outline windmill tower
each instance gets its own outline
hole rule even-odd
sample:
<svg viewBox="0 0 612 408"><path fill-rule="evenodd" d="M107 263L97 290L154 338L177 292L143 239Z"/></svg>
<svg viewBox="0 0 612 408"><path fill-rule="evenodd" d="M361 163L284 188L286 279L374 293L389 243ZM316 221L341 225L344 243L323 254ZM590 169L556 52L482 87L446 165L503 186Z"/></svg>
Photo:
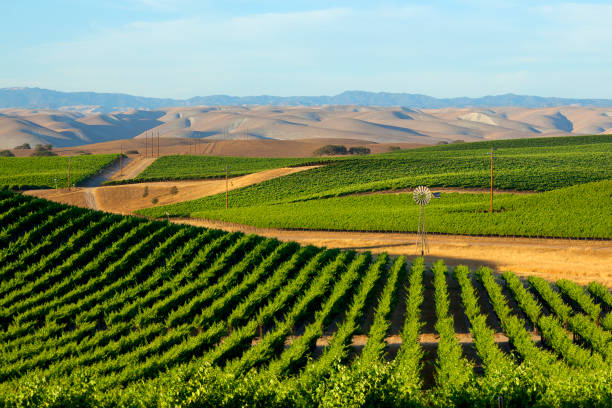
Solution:
<svg viewBox="0 0 612 408"><path fill-rule="evenodd" d="M424 186L417 186L413 192L413 198L416 204L420 205L420 212L419 223L417 233L417 241L416 245L417 255L419 254L419 247L420 249L420 255L422 256L429 251L427 239L425 216L424 208L430 201L432 197L432 194L428 187Z"/></svg>

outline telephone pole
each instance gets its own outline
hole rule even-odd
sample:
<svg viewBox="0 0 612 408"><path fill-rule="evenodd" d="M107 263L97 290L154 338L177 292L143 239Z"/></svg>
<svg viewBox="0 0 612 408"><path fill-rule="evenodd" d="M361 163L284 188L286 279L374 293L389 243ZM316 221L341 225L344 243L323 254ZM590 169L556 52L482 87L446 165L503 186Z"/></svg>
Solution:
<svg viewBox="0 0 612 408"><path fill-rule="evenodd" d="M491 148L490 155L490 181L491 179L490 188L490 213L493 213L493 148Z"/></svg>
<svg viewBox="0 0 612 408"><path fill-rule="evenodd" d="M68 189L70 192L71 188L71 157L69 157L68 160L67 179L68 177Z"/></svg>
<svg viewBox="0 0 612 408"><path fill-rule="evenodd" d="M160 155L160 139L159 132L157 132L157 157L161 156Z"/></svg>
<svg viewBox="0 0 612 408"><path fill-rule="evenodd" d="M124 175L122 173L122 166L123 152L123 148L121 143L121 147L120 162L120 176Z"/></svg>
<svg viewBox="0 0 612 408"><path fill-rule="evenodd" d="M226 164L226 209L228 209L228 164Z"/></svg>
<svg viewBox="0 0 612 408"><path fill-rule="evenodd" d="M497 148L491 147L491 151L487 154L490 154L490 212L492 215L493 211L493 161L494 151L498 149Z"/></svg>

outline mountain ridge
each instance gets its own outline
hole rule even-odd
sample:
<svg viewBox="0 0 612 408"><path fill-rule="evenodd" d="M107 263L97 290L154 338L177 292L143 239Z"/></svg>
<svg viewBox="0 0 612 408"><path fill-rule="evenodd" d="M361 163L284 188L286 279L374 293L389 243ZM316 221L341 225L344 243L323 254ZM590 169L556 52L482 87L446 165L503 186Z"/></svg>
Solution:
<svg viewBox="0 0 612 408"><path fill-rule="evenodd" d="M612 99L567 98L524 95L510 93L472 98L468 97L438 98L422 94L361 91L357 90L345 91L337 95L303 96L275 96L271 95L235 96L220 94L194 97L183 99L143 97L123 93L65 92L40 88L12 87L10 88L0 88L0 108L51 109L84 111L105 113L137 109L158 109L167 107L212 106L272 105L277 106L323 106L327 105L356 106L372 106L387 107L400 106L421 109L502 107L543 108L552 107L575 106L612 107Z"/></svg>

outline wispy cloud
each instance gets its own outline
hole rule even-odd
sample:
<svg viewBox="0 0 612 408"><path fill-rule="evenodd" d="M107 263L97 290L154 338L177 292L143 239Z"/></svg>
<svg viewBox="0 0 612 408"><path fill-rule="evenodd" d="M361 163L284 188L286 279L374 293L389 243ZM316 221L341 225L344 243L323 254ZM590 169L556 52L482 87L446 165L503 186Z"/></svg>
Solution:
<svg viewBox="0 0 612 408"><path fill-rule="evenodd" d="M39 44L4 55L5 68L0 68L0 77L15 78L21 83L33 83L70 90L85 89L128 92L147 95L181 97L212 93L250 94L271 93L282 95L332 93L350 89L420 92L439 96L476 95L500 92L541 93L563 96L612 96L612 85L602 86L601 82L612 83L607 67L611 61L612 33L612 5L591 3L529 3L507 0L502 3L473 0L466 2L413 2L376 6L359 4L325 7L269 7L272 11L253 11L247 7L236 12L208 13L186 0L128 0L132 6L160 11L151 17L135 12L129 22L116 25L97 25L87 34L64 41Z"/></svg>

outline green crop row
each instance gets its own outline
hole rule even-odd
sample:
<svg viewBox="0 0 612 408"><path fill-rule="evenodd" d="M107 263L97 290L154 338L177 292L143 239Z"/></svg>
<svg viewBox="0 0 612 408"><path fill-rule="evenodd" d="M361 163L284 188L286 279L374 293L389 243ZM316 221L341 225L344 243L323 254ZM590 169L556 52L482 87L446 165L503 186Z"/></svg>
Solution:
<svg viewBox="0 0 612 408"><path fill-rule="evenodd" d="M415 259L407 275L405 258L400 257L388 268L389 256L381 253L373 262L369 253L301 247L295 243L89 211L0 191L0 306L0 407L43 406L79 407L194 406L495 406L501 397L504 406L605 406L611 397L610 333L588 317L569 309L566 320L575 337L574 341L555 316L542 317L539 306L514 274L502 275L522 310L538 323L545 346L535 344L523 321L515 317L492 271L483 268L477 273L516 355L498 347L483 315L467 267L454 269L478 358L465 357L455 335L449 278L443 262L433 264L434 292L431 299L425 297L425 264L422 258ZM435 328L441 338L434 357L436 373L432 386L424 380L423 369L429 369L420 337L429 319L424 311L430 301L436 311ZM394 312L400 318L402 343L394 360L385 336L394 334L389 323ZM351 345L367 324L371 320L364 349ZM394 311L394 300L405 283L405 306ZM330 341L319 353L319 338ZM484 375L476 366L481 361Z"/></svg>
<svg viewBox="0 0 612 408"><path fill-rule="evenodd" d="M474 374L472 364L463 357L463 351L455 334L453 317L449 315L450 305L450 300L447 288L447 269L443 261L439 260L433 264L434 284L434 295L436 315L437 319L435 329L439 335L436 366L436 382L440 384L436 401L440 406L446 406L453 395L458 394L469 383L473 381Z"/></svg>

